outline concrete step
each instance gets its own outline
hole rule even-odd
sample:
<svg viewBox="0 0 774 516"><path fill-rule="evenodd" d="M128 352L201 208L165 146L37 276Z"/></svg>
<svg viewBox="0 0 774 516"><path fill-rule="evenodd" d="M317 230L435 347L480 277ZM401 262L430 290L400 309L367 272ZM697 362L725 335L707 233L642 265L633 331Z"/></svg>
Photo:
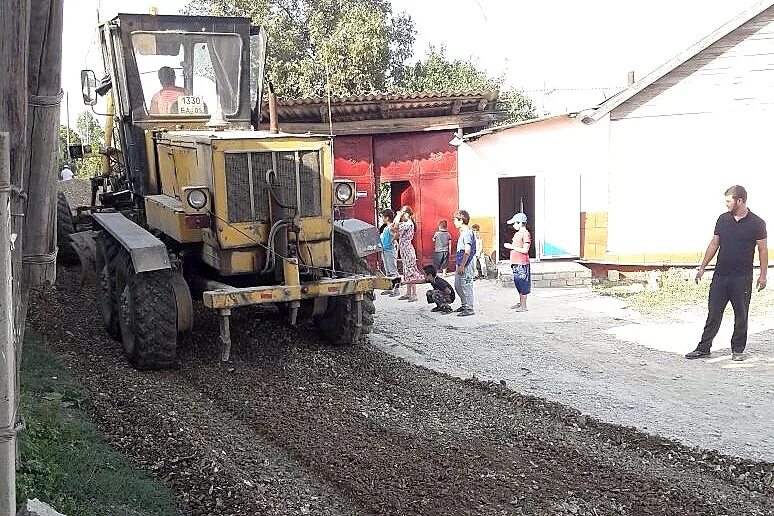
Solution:
<svg viewBox="0 0 774 516"><path fill-rule="evenodd" d="M592 286L592 275L591 270L574 261L561 260L559 261L549 261L533 262L530 267L532 287L537 288L552 288L585 287ZM514 288L512 271L508 262L501 262L498 264L499 278L502 286L508 288Z"/></svg>

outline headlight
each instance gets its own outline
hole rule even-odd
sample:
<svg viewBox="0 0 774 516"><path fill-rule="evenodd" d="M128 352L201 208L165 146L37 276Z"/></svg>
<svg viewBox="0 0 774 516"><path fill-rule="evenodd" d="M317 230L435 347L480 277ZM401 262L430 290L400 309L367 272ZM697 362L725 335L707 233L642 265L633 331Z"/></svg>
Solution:
<svg viewBox="0 0 774 516"><path fill-rule="evenodd" d="M335 190L335 194L338 201L342 203L347 202L352 197L353 193L352 186L348 183L341 183L336 186Z"/></svg>
<svg viewBox="0 0 774 516"><path fill-rule="evenodd" d="M191 190L187 195L187 201L190 206L195 209L200 209L204 207L207 203L207 194L202 190Z"/></svg>

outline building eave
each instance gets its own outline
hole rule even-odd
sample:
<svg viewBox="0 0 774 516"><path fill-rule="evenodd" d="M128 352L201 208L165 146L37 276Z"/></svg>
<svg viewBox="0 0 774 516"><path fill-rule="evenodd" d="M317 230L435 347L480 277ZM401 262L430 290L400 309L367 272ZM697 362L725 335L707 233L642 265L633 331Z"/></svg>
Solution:
<svg viewBox="0 0 774 516"><path fill-rule="evenodd" d="M445 130L456 130L462 128L486 126L496 121L496 114L483 112L457 115L412 118L380 119L353 121L335 121L331 124L316 122L279 122L279 130L290 133L297 133L332 134L336 136L434 131ZM261 124L260 129L268 128L268 124Z"/></svg>
<svg viewBox="0 0 774 516"><path fill-rule="evenodd" d="M578 113L565 113L558 115L553 115L525 120L513 123L488 128L477 132L464 135L461 139L464 142L477 139L483 136L494 134L515 128L566 118L570 119L576 117Z"/></svg>

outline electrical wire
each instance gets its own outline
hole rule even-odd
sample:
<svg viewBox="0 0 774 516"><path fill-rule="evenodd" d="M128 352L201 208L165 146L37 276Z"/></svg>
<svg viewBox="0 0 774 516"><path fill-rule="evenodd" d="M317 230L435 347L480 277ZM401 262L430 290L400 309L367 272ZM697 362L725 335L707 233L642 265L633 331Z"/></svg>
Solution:
<svg viewBox="0 0 774 516"><path fill-rule="evenodd" d="M489 23L488 17L487 17L485 12L482 6L479 1L480 0L474 0L474 3L478 6L483 18L486 23Z"/></svg>
<svg viewBox="0 0 774 516"><path fill-rule="evenodd" d="M249 234L244 232L239 228L230 222L220 217L212 211L208 209L208 213L218 220L227 225L258 246L277 257L284 260L285 260L290 258L279 253L265 244L255 239ZM330 272L339 275L344 275L344 277L362 277L364 274L357 274L339 270L322 267L313 267L318 270Z"/></svg>

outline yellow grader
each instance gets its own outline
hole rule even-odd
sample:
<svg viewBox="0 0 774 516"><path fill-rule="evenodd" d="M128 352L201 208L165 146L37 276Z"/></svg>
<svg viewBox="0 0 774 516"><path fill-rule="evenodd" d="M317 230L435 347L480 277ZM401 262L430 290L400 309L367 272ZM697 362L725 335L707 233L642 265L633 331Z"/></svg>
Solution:
<svg viewBox="0 0 774 516"><path fill-rule="evenodd" d="M355 203L356 194L354 182L334 180L331 136L286 134L276 130L276 117L272 117L271 130L258 131L267 35L247 18L121 14L99 27L106 77L98 82L93 71L81 71L84 102L94 107L100 94L107 97L108 112L102 174L92 179L92 206L78 208L78 221L88 220L86 231L79 223L68 238L83 262L95 266L103 324L110 335L122 343L129 361L139 369L167 368L175 364L177 335L193 328L193 298L219 313L222 360L229 360L230 346L229 316L234 308L269 303L276 305L292 324L310 317L326 340L339 345L355 343L372 329L374 313L373 290L390 288L394 279L372 275L364 258L382 250L377 228L360 220L336 218L341 208ZM71 219L59 223L71 228Z"/></svg>

